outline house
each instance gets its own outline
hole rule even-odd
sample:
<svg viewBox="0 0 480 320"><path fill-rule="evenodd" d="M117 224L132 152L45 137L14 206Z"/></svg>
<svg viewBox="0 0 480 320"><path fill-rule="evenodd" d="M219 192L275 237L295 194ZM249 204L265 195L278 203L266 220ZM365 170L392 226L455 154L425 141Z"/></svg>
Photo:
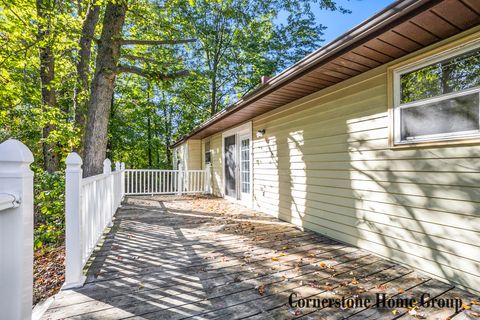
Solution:
<svg viewBox="0 0 480 320"><path fill-rule="evenodd" d="M189 168L203 168L210 162L213 193L346 243L350 243L472 291L480 291L480 0L406 0L396 2L358 26L264 83L255 90L205 122L173 145L177 160Z"/></svg>

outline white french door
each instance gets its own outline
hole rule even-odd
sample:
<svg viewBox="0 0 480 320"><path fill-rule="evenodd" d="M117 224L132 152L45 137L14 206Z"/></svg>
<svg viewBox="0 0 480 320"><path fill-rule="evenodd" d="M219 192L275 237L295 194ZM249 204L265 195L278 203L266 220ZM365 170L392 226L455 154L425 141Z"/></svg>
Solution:
<svg viewBox="0 0 480 320"><path fill-rule="evenodd" d="M240 160L239 158L240 165L239 172L240 182L239 180L240 185L239 189L240 193L240 199L245 201L251 199L251 160L250 135L244 135L240 137L239 149Z"/></svg>
<svg viewBox="0 0 480 320"><path fill-rule="evenodd" d="M228 131L223 134L223 162L224 184L224 193L225 197L236 201L240 201L245 205L250 206L252 202L252 168L251 156L252 152L251 143L251 123Z"/></svg>

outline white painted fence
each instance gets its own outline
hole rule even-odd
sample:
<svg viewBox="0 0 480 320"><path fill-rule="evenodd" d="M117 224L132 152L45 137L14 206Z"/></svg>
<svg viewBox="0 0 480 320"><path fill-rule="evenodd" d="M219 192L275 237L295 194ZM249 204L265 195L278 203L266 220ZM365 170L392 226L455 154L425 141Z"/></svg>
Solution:
<svg viewBox="0 0 480 320"><path fill-rule="evenodd" d="M66 233L66 271L64 289L82 286L84 282L83 268L105 230L112 223L112 219L125 194L182 194L211 193L211 169L209 165L205 170L163 170L125 170L124 164L116 163L115 169L112 173L110 160L105 159L103 174L82 179L82 160L78 154L72 152L67 158L65 199ZM33 173L29 167L33 160L33 156L29 149L19 141L11 139L0 144L0 310L2 319L30 319L32 314L33 252Z"/></svg>
<svg viewBox="0 0 480 320"><path fill-rule="evenodd" d="M178 170L166 170L144 169L129 169L125 170L125 181L126 195L182 194L190 194L211 193L210 165L207 165L206 170L183 170L181 166Z"/></svg>
<svg viewBox="0 0 480 320"><path fill-rule="evenodd" d="M19 141L11 139L0 144L0 319L31 319L32 307L33 265L33 174L29 167L33 160L33 156L29 149Z"/></svg>
<svg viewBox="0 0 480 320"><path fill-rule="evenodd" d="M106 159L104 163L103 174L82 179L82 160L78 154L72 152L66 159L66 229L66 269L64 289L79 287L83 285L85 278L82 270L107 227L112 225L112 219L124 196L124 164L116 163L116 170L112 172L110 159Z"/></svg>

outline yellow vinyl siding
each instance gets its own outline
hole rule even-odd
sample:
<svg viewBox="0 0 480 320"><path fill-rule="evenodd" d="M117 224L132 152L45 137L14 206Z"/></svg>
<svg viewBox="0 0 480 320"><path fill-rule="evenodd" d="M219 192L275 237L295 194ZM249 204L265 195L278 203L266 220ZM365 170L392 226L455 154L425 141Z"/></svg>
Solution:
<svg viewBox="0 0 480 320"><path fill-rule="evenodd" d="M345 242L353 244L472 290L480 289L480 149L479 145L402 149L391 149L389 145L389 127L387 85L387 65L371 71L253 119L253 132L262 129L266 130L264 138L253 138L254 202L255 208L296 224Z"/></svg>
<svg viewBox="0 0 480 320"><path fill-rule="evenodd" d="M255 208L295 224L360 247L468 289L479 291L480 284L480 145L397 149L392 149L389 143L390 123L388 106L390 85L388 74L391 65L437 51L436 47L459 40L460 36L383 66L306 97L253 119L253 187ZM212 182L214 195L223 195L222 134L218 133L203 140L210 140L212 155ZM265 128L265 137L255 138L255 132ZM478 28L464 34L478 32ZM475 38L479 33L467 37Z"/></svg>
<svg viewBox="0 0 480 320"><path fill-rule="evenodd" d="M204 150L205 141L210 141L211 157L211 166L212 190L214 195L219 196L223 196L223 188L222 155L222 137L221 132L217 134L202 140L202 150ZM204 160L202 160L203 165L204 167ZM201 157L204 159L204 156Z"/></svg>
<svg viewBox="0 0 480 320"><path fill-rule="evenodd" d="M201 161L202 157L202 151L201 140L188 140L187 142L188 148L187 165L186 169L189 170L198 170L202 169Z"/></svg>
<svg viewBox="0 0 480 320"><path fill-rule="evenodd" d="M201 140L189 140L174 148L173 151L174 156L173 159L174 162L172 167L177 168L176 164L175 162L179 160L182 165L184 170L197 170L202 169L201 161L202 157L202 147Z"/></svg>

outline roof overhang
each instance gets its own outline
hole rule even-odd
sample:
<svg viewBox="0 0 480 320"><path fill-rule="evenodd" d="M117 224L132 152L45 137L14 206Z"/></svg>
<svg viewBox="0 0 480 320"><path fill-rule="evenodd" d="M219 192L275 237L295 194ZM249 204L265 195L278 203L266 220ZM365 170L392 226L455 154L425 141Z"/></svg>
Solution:
<svg viewBox="0 0 480 320"><path fill-rule="evenodd" d="M173 144L174 147L189 139L201 139L217 133L269 111L377 67L476 26L480 24L480 0L401 0L395 2L367 20L270 79L266 83L210 118L188 134Z"/></svg>

